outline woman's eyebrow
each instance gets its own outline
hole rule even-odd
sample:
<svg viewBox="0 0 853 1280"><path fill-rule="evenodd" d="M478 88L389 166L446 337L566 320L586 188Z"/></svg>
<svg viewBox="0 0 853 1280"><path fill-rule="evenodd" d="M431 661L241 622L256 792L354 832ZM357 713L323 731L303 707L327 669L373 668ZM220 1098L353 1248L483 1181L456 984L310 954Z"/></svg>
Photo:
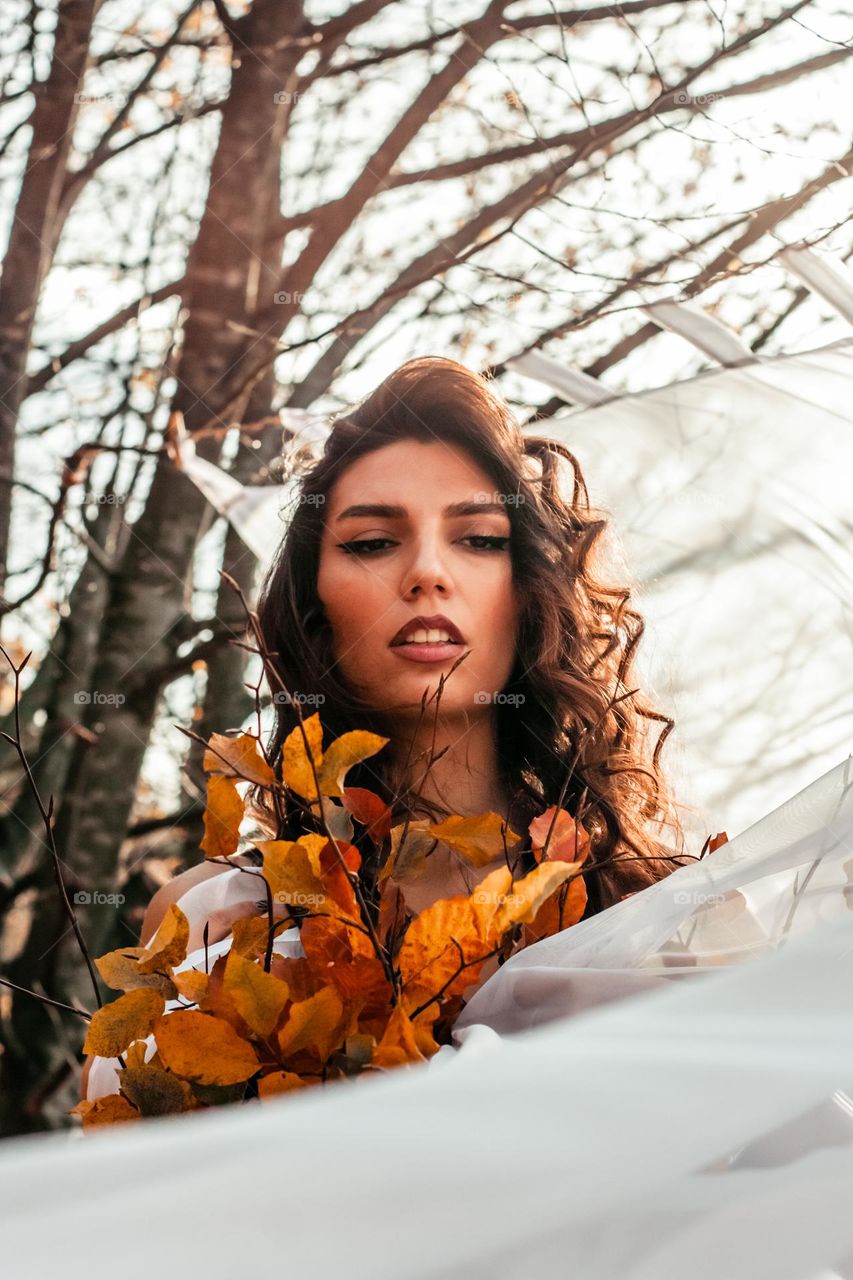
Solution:
<svg viewBox="0 0 853 1280"><path fill-rule="evenodd" d="M373 503L363 503L349 506L337 516L337 521L359 517L376 517L390 519L404 519L408 513L404 507L396 505ZM442 512L446 516L461 516L492 513L507 514L505 506L497 502L463 501L447 505Z"/></svg>

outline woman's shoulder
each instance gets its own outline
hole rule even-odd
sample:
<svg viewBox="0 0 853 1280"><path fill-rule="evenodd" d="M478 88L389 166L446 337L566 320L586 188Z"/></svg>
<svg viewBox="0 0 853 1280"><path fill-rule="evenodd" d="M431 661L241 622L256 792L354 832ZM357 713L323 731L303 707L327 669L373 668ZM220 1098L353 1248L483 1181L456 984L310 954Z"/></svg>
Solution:
<svg viewBox="0 0 853 1280"><path fill-rule="evenodd" d="M140 932L140 943L145 946L154 935L170 905L177 902L189 889L215 875L232 869L228 865L209 861L202 861L178 874L163 884L155 891L146 908Z"/></svg>

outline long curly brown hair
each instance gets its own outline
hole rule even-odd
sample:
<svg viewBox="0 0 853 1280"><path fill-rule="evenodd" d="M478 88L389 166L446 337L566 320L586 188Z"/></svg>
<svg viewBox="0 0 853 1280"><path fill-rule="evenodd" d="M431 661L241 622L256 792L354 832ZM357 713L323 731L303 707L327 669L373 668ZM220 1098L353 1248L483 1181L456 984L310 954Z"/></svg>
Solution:
<svg viewBox="0 0 853 1280"><path fill-rule="evenodd" d="M523 433L510 409L484 378L451 359L424 356L404 363L357 406L336 417L322 453L300 476L285 535L260 591L257 612L269 660L291 697L278 693L273 701L275 722L268 753L280 773L281 746L299 719L292 701L299 701L304 715L318 708L326 742L355 727L380 732L388 725L345 684L336 666L331 631L316 591L325 502L337 478L362 455L402 439L446 441L465 449L492 479L498 492L510 495L512 569L522 603L515 664L504 692L520 696L495 702L499 758L511 804L510 826L526 833L529 818L561 800L591 834L591 854L584 871L589 895L587 916L671 873L683 862L684 833L675 802L660 767L661 749L675 722L650 706L631 681L632 665L645 622L631 604L631 587L605 584L607 517L592 508L579 464L568 449L550 438ZM397 822L419 810L418 793L392 793L386 783L381 754L349 774L348 785L370 787L390 803ZM278 837L297 838L292 816L278 812ZM566 465L571 469L571 495L563 493ZM254 790L252 802L263 812L265 796Z"/></svg>

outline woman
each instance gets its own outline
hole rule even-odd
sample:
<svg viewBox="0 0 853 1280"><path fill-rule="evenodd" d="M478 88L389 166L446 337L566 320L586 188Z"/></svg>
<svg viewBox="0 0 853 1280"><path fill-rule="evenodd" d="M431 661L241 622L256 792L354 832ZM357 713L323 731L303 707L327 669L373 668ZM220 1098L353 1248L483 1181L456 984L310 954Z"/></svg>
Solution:
<svg viewBox="0 0 853 1280"><path fill-rule="evenodd" d="M281 686L274 691L275 725L268 751L280 774L281 746L302 715L318 709L326 743L350 729L365 728L390 739L380 754L349 772L348 784L376 791L390 804L395 818L498 812L518 834L551 804L567 808L590 835L586 915L591 915L674 871L683 860L683 833L660 767L661 748L674 723L649 705L632 682L632 665L644 623L630 604L630 588L604 582L606 518L591 508L578 462L557 442L522 434L507 405L481 377L448 358L424 357L404 363L355 409L336 419L321 456L303 475L289 525L261 592L258 614L270 664ZM413 913L439 898L470 890L504 858L475 871L438 842L420 879L403 892ZM140 940L148 942L169 904L219 869L202 863L157 891L147 911ZM306 827L293 809L272 813L261 791L253 796L256 811L276 838L296 838ZM227 909L209 922L208 942L223 939L230 923ZM520 847L519 872L531 866L529 840ZM200 946L200 921L195 922L189 945ZM233 914L246 914L253 905L243 901Z"/></svg>

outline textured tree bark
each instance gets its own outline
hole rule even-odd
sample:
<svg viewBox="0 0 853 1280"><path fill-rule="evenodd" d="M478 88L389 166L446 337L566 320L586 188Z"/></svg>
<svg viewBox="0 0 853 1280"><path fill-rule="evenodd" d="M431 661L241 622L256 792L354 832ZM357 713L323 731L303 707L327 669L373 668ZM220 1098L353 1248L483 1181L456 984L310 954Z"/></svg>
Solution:
<svg viewBox="0 0 853 1280"><path fill-rule="evenodd" d="M14 474L15 441L19 412L26 390L26 368L35 314L43 281L52 260L62 226L57 214L78 104L77 96L87 63L91 28L96 6L95 0L64 0L59 6L54 48L47 80L33 84L35 104L31 120L31 142L0 278L0 475ZM5 481L0 484L0 598L5 592L12 489Z"/></svg>
<svg viewBox="0 0 853 1280"><path fill-rule="evenodd" d="M130 529L127 546L111 583L82 722L92 739L76 738L68 761L65 791L57 800L56 839L69 878L91 901L78 903L78 918L93 956L123 942L120 906L107 900L116 890L120 853L160 693L156 672L171 662L187 611L187 581L206 501L164 453L157 461L144 512ZM221 382L252 340L225 324L226 319L249 324L258 306L270 306L280 275L282 240L266 241L261 234L270 208L278 212L283 111L277 98L303 51L290 40L304 24L300 5L256 0L241 31L242 46L222 120L204 214L189 256L183 296L188 313L176 374L178 387L171 407L182 412L189 430L218 416ZM46 986L57 999L85 993L73 940L55 894L46 889L18 902L14 917L15 959L6 969L11 980L31 988ZM56 1068L61 1049L46 1023L46 1012L35 1001L16 997L5 1030L7 1050L0 1059L4 1107L0 1122L5 1132L25 1131L33 1122L31 1100L36 1083ZM269 412L269 381L258 381L240 410L254 418ZM209 436L198 443L198 455L215 461L222 445Z"/></svg>

